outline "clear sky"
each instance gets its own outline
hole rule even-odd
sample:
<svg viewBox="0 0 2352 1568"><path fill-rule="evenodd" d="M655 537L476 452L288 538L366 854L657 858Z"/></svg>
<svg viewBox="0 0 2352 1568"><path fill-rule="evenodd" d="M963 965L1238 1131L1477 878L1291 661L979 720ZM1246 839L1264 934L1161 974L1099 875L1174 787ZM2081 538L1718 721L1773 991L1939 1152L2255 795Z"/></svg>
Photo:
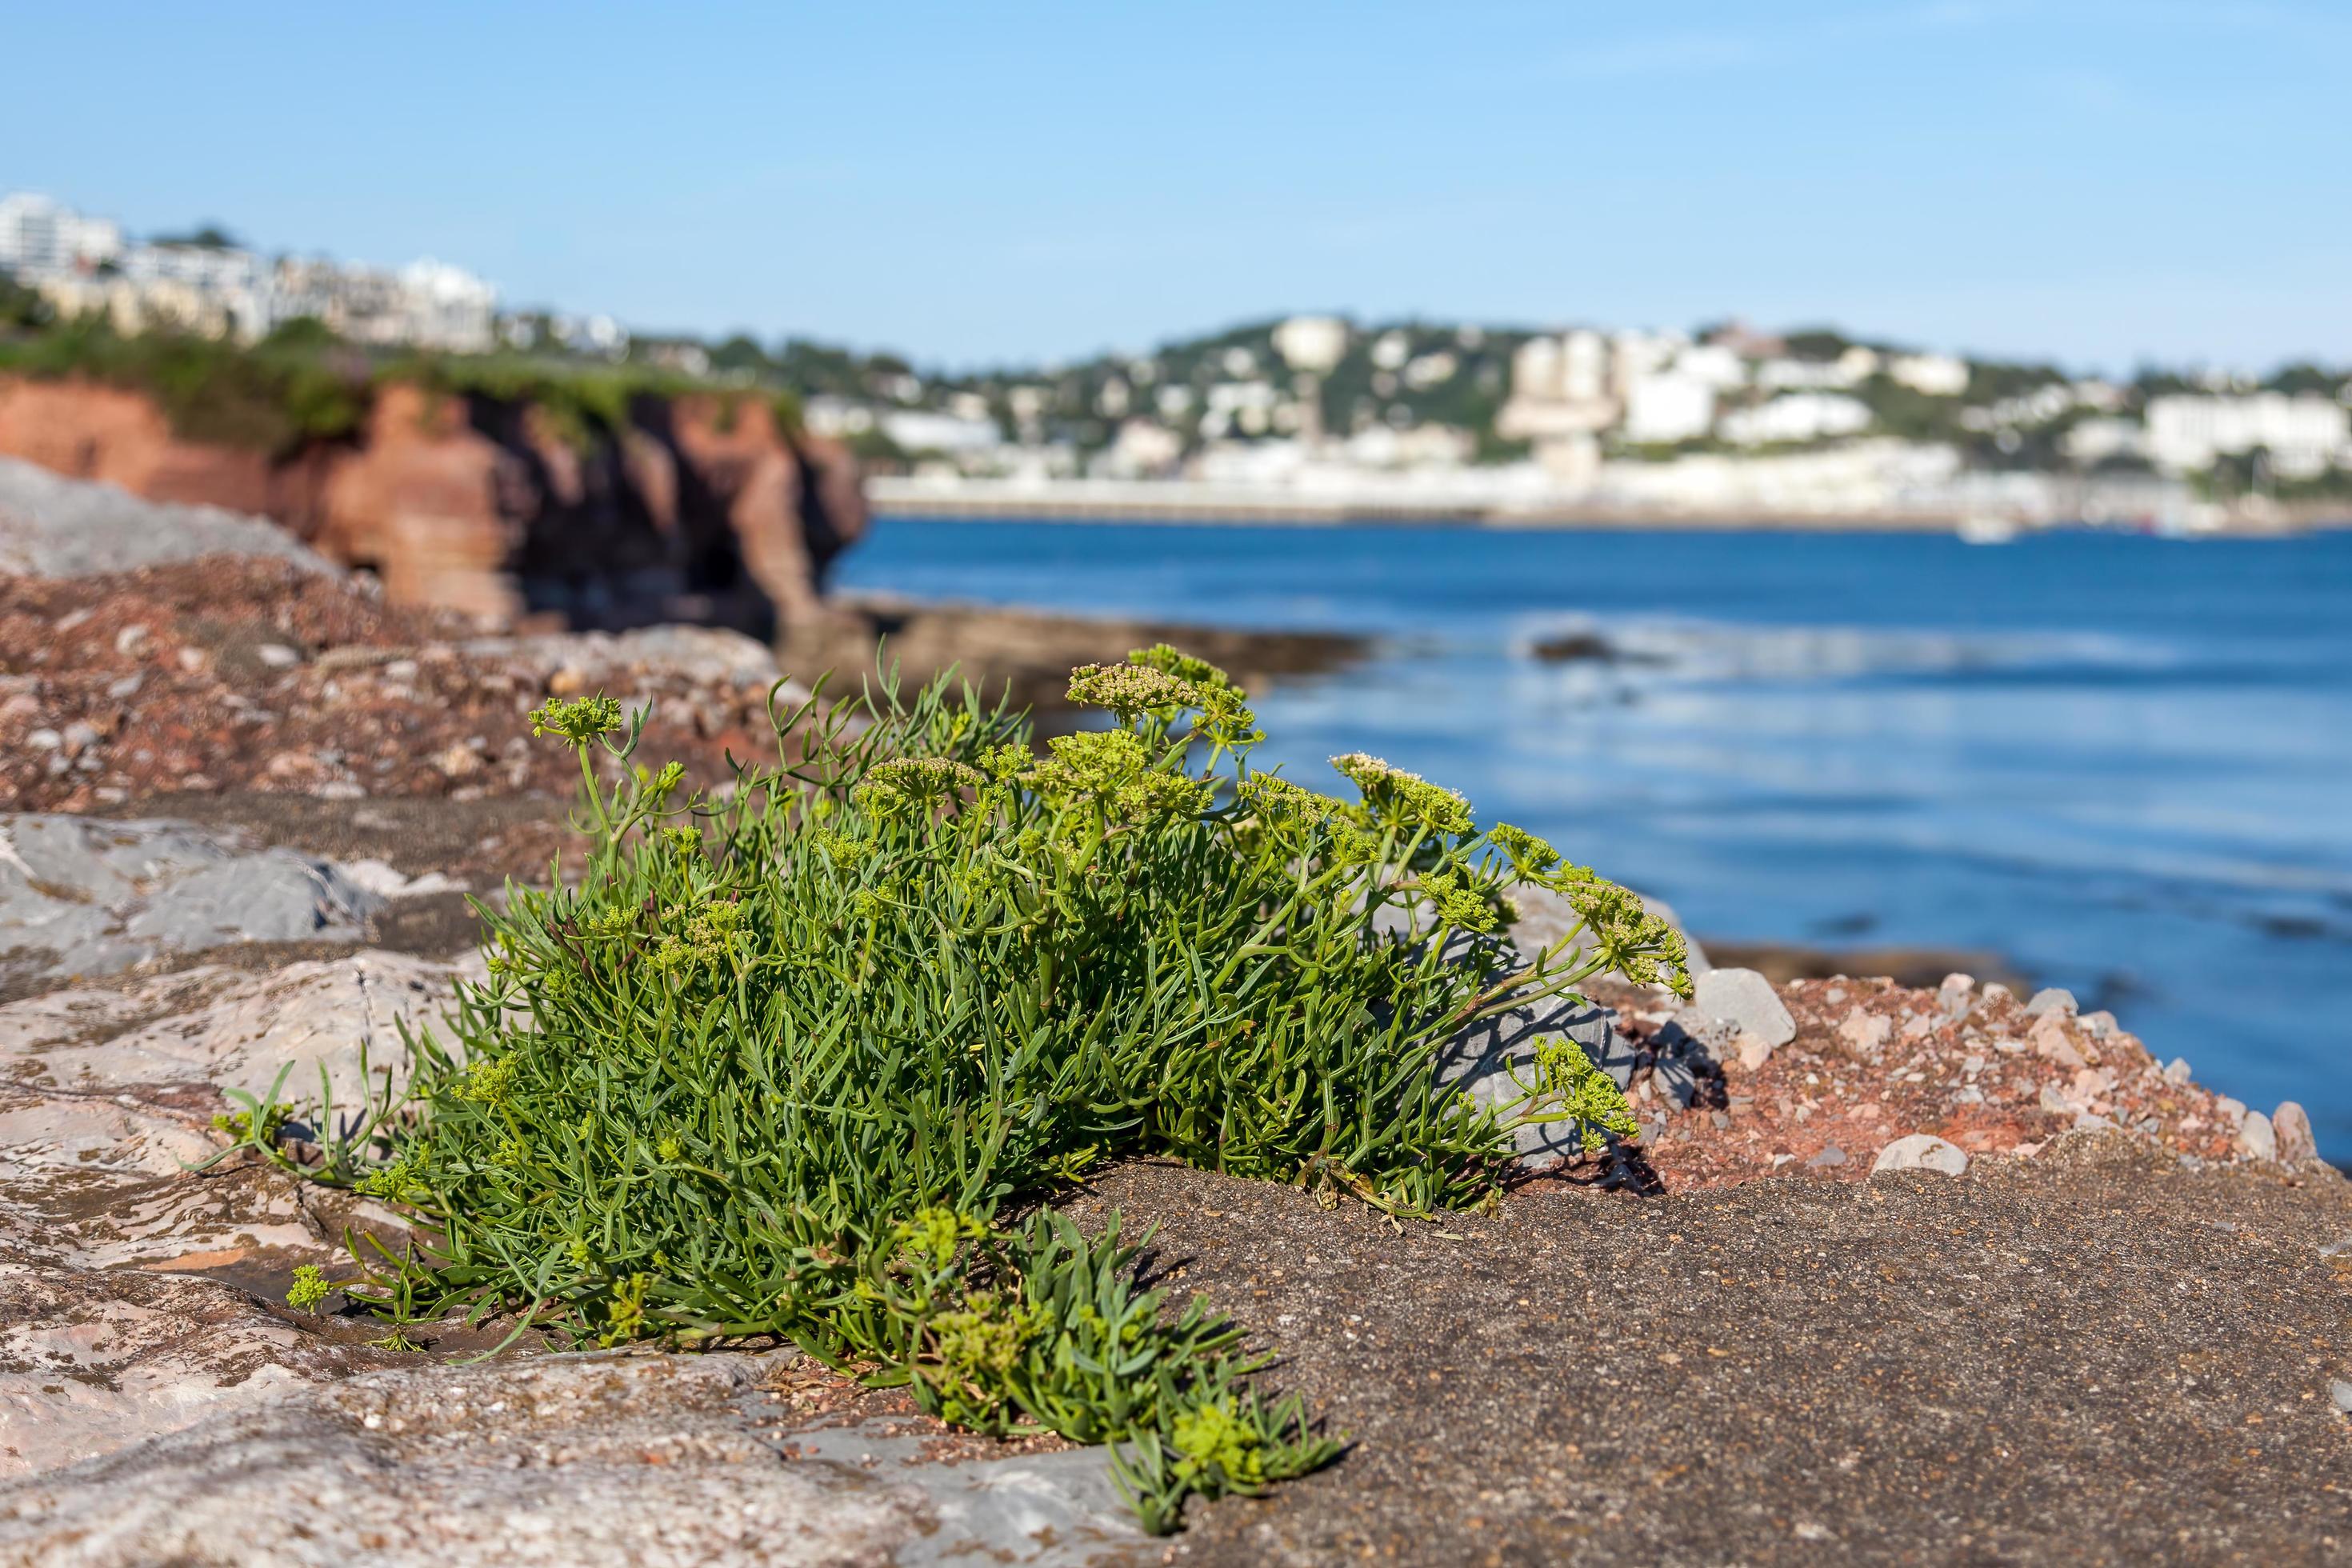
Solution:
<svg viewBox="0 0 2352 1568"><path fill-rule="evenodd" d="M608 310L638 327L807 334L955 364L1081 354L1292 310L1674 327L1737 312L1767 326L1832 321L1871 335L2122 370L2144 357L2260 367L2289 356L2352 362L2352 196L2345 116L2352 97L2352 4L2326 3L1525 4L883 5L17 5L0 45L0 187L37 187L146 231L215 217L255 243L392 263L428 252L489 276L509 301Z"/></svg>

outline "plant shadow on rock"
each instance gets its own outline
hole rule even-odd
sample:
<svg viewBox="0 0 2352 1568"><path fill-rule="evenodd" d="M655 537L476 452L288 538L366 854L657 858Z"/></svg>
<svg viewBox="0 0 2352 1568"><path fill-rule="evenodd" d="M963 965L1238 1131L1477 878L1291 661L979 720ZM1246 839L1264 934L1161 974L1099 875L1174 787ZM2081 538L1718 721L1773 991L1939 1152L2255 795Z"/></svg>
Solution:
<svg viewBox="0 0 2352 1568"><path fill-rule="evenodd" d="M1402 1219L1492 1205L1531 1131L1592 1152L1637 1129L1617 1080L1566 1031L1464 1057L1455 1044L1490 1020L1570 1001L1596 974L1684 984L1682 938L1632 895L1506 823L1481 829L1460 795L1360 753L1333 760L1357 795L1343 800L1248 767L1262 732L1223 672L1162 646L1072 673L1068 695L1115 721L1034 751L1026 720L942 679L909 694L885 673L850 700L775 705L777 754L713 798L684 795L682 768L634 765L642 724L605 697L548 703L535 721L578 753L587 861L573 884L510 888L505 911L486 910L488 980L460 987L453 1039L413 1038L401 1099L309 1121L337 1134L299 1163L278 1145L282 1109L250 1105L245 1142L289 1170L397 1205L418 1223L409 1252L372 1245L347 1296L397 1321L500 1317L572 1342L706 1344L773 1335L968 1429L1111 1444L1114 1473L1148 1529L1173 1529L1186 1496L1255 1492L1337 1456L1299 1400L1265 1394L1241 1327L1147 1281L1115 1215L1088 1235L1051 1206L1111 1159L1141 1155L1288 1184ZM1515 887L1544 891L1574 910L1573 928L1530 956L1509 943L1505 900Z"/></svg>

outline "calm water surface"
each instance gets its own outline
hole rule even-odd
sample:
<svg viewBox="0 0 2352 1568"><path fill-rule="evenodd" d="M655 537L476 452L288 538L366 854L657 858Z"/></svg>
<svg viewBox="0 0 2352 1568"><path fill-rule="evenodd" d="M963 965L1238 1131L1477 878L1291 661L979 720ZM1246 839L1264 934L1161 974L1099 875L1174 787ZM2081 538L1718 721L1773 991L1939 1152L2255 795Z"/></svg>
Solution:
<svg viewBox="0 0 2352 1568"><path fill-rule="evenodd" d="M1346 674L1267 695L1259 710L1274 741L1258 760L1320 788L1339 785L1324 759L1360 748L1465 790L1484 817L1515 820L1611 875L1667 897L1700 934L1818 944L1982 947L2119 1016L2162 1058L2187 1056L2202 1080L2263 1110L2288 1097L2306 1104L2330 1158L2352 1162L2352 533L2280 542L2177 542L2068 532L1986 549L1943 537L968 523L886 520L840 563L843 584L913 595L1265 627L1375 633L1381 655ZM1611 664L1545 665L1527 656L1533 640L1577 626L1599 630L1631 658Z"/></svg>

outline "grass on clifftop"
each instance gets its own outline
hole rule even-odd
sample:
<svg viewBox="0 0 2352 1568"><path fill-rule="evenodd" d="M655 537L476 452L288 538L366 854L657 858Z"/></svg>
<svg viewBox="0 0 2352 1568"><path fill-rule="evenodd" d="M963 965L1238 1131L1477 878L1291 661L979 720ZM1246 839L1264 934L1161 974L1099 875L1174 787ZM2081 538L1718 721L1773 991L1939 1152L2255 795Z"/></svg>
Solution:
<svg viewBox="0 0 2352 1568"><path fill-rule="evenodd" d="M1161 647L1074 673L1070 695L1113 719L1033 754L1027 723L941 681L908 697L887 680L860 700L777 713L778 761L745 769L726 800L681 799L675 765L604 787L596 748L627 762L638 735L609 699L549 704L538 722L581 755L589 858L577 888L519 889L491 924L489 981L464 991L457 1047L416 1040L414 1087L309 1173L402 1205L432 1239L346 1289L393 1316L511 1312L587 1342L780 1335L965 1427L1118 1444L1115 1469L1147 1527L1171 1529L1188 1493L1249 1492L1328 1462L1338 1451L1300 1406L1252 1386L1265 1359L1199 1300L1181 1309L1134 1279L1138 1237L1083 1233L1047 1205L1108 1159L1154 1154L1415 1216L1481 1204L1498 1192L1519 1121L1580 1121L1591 1142L1633 1126L1625 1101L1570 1041L1548 1046L1499 1113L1437 1083L1439 1049L1471 1019L1570 989L1604 968L1681 983L1681 940L1631 896L1505 824L1481 832L1460 796L1363 755L1334 759L1357 798L1339 799L1247 768L1256 721L1221 671ZM1500 936L1503 899L1517 882L1557 889L1587 917L1581 931L1527 963ZM282 1163L266 1131L270 1108L251 1106L247 1136Z"/></svg>

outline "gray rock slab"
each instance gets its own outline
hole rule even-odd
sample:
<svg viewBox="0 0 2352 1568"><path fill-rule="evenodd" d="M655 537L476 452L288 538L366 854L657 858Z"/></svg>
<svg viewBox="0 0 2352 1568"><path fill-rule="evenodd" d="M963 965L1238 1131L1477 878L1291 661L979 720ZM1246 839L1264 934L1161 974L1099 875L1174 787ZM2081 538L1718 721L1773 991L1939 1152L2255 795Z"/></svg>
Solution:
<svg viewBox="0 0 2352 1568"><path fill-rule="evenodd" d="M1078 1564L1145 1544L1118 1507L1100 1450L946 1464L922 1460L918 1438L853 1429L794 1430L759 1384L764 1364L752 1356L597 1353L371 1373L209 1414L184 1430L0 1489L0 1559L123 1567L167 1561L407 1565L494 1562L520 1565L987 1563Z"/></svg>
<svg viewBox="0 0 2352 1568"><path fill-rule="evenodd" d="M163 1267L194 1257L222 1262L262 1249L317 1247L330 1242L290 1186L185 1180L182 1173L222 1146L210 1118L226 1108L223 1088L265 1096L287 1071L279 1095L309 1115L323 1097L345 1115L399 1092L408 1067L399 1029L431 1030L451 1044L443 1024L458 978L481 976L478 957L450 963L363 949L346 957L302 962L261 975L217 964L111 984L95 982L0 1005L0 1247L12 1245L65 1263Z"/></svg>
<svg viewBox="0 0 2352 1568"><path fill-rule="evenodd" d="M282 848L251 849L236 839L170 821L103 821L62 815L25 814L0 816L0 973L22 978L113 973L158 956L241 942L357 939L363 920L385 902L329 862Z"/></svg>
<svg viewBox="0 0 2352 1568"><path fill-rule="evenodd" d="M961 1462L923 1462L918 1438L848 1427L794 1429L759 1384L765 1363L751 1355L583 1354L371 1373L216 1412L177 1432L0 1489L0 1557L96 1567L180 1561L293 1563L491 1563L844 1565L854 1563L1085 1563L1141 1547L1140 1531L1121 1516L1101 1450Z"/></svg>
<svg viewBox="0 0 2352 1568"><path fill-rule="evenodd" d="M114 486L72 479L26 462L0 458L0 574L73 578L217 554L278 557L322 574L339 574L339 570L273 522L207 506L191 506L147 501Z"/></svg>
<svg viewBox="0 0 2352 1568"><path fill-rule="evenodd" d="M1696 976L1692 1005L1697 1012L1755 1036L1775 1047L1793 1040L1796 1030L1795 1023L1767 977L1749 969L1715 968Z"/></svg>
<svg viewBox="0 0 2352 1568"><path fill-rule="evenodd" d="M1440 1082L1454 1085L1478 1103L1499 1110L1519 1100L1524 1092L1512 1075L1527 1076L1541 1042L1562 1035L1575 1040L1591 1062L1609 1072L1622 1089L1631 1081L1635 1056L1628 1040L1616 1030L1614 1010L1581 1002L1557 998L1511 1010L1465 1028L1449 1042L1440 1058ZM1571 1123L1520 1125L1515 1134L1518 1157L1532 1169L1548 1169L1581 1152L1580 1134Z"/></svg>

